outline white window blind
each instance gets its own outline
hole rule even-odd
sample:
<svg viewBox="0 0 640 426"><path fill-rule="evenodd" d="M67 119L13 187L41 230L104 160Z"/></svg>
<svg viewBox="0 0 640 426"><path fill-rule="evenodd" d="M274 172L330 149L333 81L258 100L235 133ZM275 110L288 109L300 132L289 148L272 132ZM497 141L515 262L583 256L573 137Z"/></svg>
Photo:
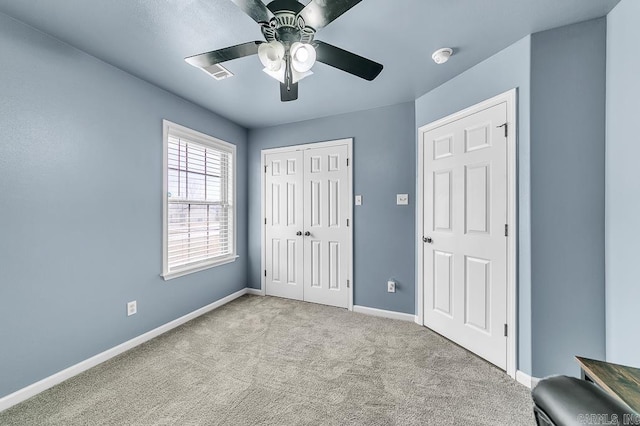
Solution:
<svg viewBox="0 0 640 426"><path fill-rule="evenodd" d="M175 273L202 269L235 258L234 189L234 146L179 126L170 124L166 130L166 176L165 257L164 274L165 278Z"/></svg>

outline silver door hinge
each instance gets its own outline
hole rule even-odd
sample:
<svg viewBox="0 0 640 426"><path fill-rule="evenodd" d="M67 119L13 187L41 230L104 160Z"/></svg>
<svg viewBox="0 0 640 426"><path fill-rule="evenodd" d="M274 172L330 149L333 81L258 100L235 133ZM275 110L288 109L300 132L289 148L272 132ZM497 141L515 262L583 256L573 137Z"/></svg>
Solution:
<svg viewBox="0 0 640 426"><path fill-rule="evenodd" d="M346 219L346 226L349 227L349 219Z"/></svg>
<svg viewBox="0 0 640 426"><path fill-rule="evenodd" d="M508 224L505 224L505 237L508 237Z"/></svg>
<svg viewBox="0 0 640 426"><path fill-rule="evenodd" d="M347 166L349 166L349 158L346 159Z"/></svg>
<svg viewBox="0 0 640 426"><path fill-rule="evenodd" d="M264 224L267 224L267 218L264 219Z"/></svg>
<svg viewBox="0 0 640 426"><path fill-rule="evenodd" d="M264 270L264 275L266 278L267 274L267 270Z"/></svg>
<svg viewBox="0 0 640 426"><path fill-rule="evenodd" d="M503 127L504 129L504 134L505 138L508 137L508 123L505 123L502 125L496 127L499 128Z"/></svg>
<svg viewBox="0 0 640 426"><path fill-rule="evenodd" d="M267 173L267 167L265 164L264 168L264 172Z"/></svg>
<svg viewBox="0 0 640 426"><path fill-rule="evenodd" d="M504 337L507 337L508 335L508 325L506 324L504 324Z"/></svg>
<svg viewBox="0 0 640 426"><path fill-rule="evenodd" d="M350 280L347 280L347 288L350 288Z"/></svg>

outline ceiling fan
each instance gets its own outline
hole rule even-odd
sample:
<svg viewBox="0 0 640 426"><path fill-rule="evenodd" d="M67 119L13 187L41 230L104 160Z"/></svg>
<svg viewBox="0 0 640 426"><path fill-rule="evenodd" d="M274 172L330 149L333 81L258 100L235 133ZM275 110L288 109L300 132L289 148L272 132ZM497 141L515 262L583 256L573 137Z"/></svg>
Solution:
<svg viewBox="0 0 640 426"><path fill-rule="evenodd" d="M260 0L231 0L260 25L266 41L253 41L185 58L186 62L198 68L205 68L227 61L251 55L258 54L266 73L280 81L281 102L292 101L298 99L298 82L312 73L311 68L316 61L321 62L369 81L375 79L383 69L383 65L329 44L314 39L316 31L326 26L360 2L362 0L312 0L306 6L295 0L273 0L267 6Z"/></svg>

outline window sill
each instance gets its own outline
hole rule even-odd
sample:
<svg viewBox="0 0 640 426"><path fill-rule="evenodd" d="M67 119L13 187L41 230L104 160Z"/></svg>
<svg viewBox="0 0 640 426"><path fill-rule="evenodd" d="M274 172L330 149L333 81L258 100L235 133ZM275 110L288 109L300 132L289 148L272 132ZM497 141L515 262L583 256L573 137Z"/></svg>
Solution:
<svg viewBox="0 0 640 426"><path fill-rule="evenodd" d="M214 261L209 261L197 264L170 272L164 273L161 274L161 277L166 281L183 276L193 273L201 271L214 267L234 262L239 256L235 255L221 259L218 259Z"/></svg>

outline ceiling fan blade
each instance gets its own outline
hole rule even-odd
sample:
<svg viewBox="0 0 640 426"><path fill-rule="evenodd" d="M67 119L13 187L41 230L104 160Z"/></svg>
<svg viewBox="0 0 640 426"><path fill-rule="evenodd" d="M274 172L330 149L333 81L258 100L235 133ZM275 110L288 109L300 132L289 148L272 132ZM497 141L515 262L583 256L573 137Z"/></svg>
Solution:
<svg viewBox="0 0 640 426"><path fill-rule="evenodd" d="M268 23L274 16L271 12L261 0L232 0L235 4L254 20L259 23Z"/></svg>
<svg viewBox="0 0 640 426"><path fill-rule="evenodd" d="M370 81L374 80L380 73L383 69L383 65L355 54L326 43L319 41L314 41L313 44L316 50L317 55L316 60L351 74Z"/></svg>
<svg viewBox="0 0 640 426"><path fill-rule="evenodd" d="M317 30L324 27L358 4L362 0L312 0L299 14L304 20L307 25Z"/></svg>
<svg viewBox="0 0 640 426"><path fill-rule="evenodd" d="M281 101L286 102L296 100L298 99L298 83L291 83L288 90L286 83L280 83L280 87Z"/></svg>
<svg viewBox="0 0 640 426"><path fill-rule="evenodd" d="M301 3L297 0L274 0L268 2L267 7L272 13L276 13L280 11L289 11L297 15L305 6L305 4Z"/></svg>
<svg viewBox="0 0 640 426"><path fill-rule="evenodd" d="M200 54L185 58L186 62L196 67L203 68L219 63L251 55L257 54L259 46L264 42L258 41L254 41L205 53Z"/></svg>

